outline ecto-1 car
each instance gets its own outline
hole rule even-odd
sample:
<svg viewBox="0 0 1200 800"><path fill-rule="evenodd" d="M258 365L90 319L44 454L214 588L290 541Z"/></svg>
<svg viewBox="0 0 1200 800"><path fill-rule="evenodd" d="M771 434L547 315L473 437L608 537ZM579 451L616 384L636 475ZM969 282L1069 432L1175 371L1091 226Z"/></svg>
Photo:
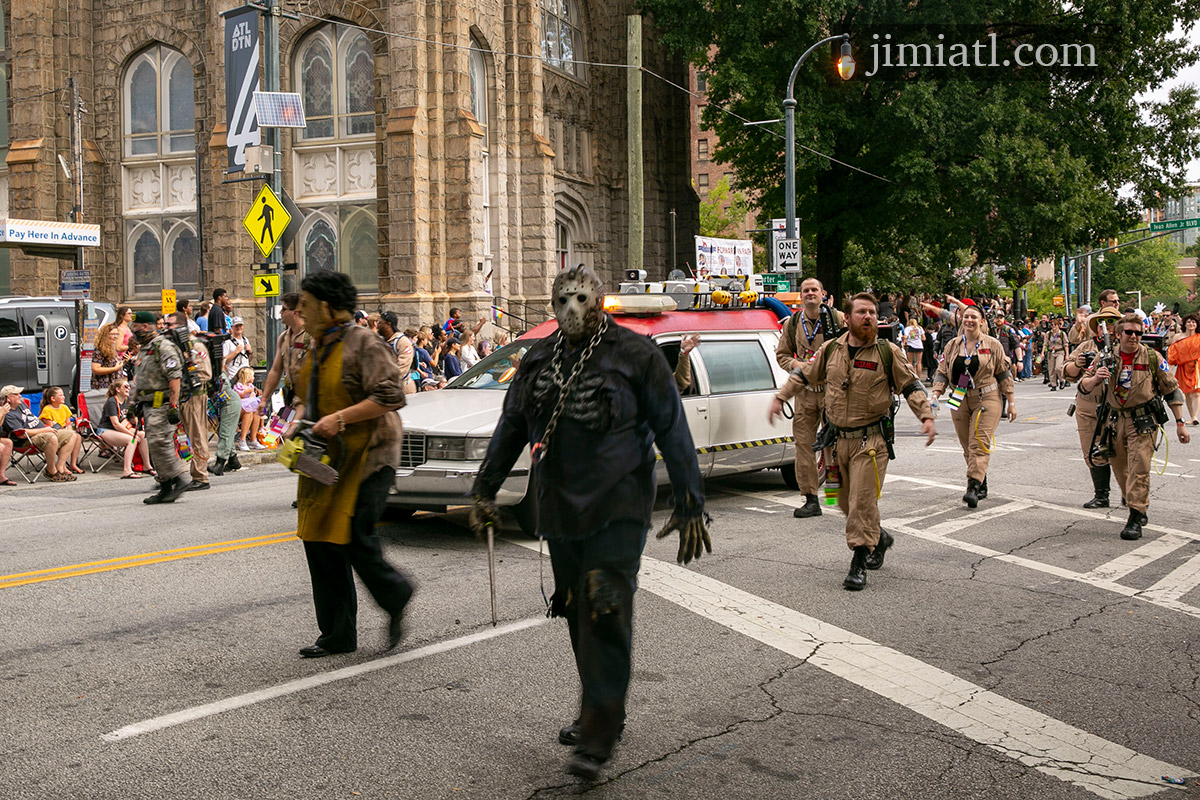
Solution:
<svg viewBox="0 0 1200 800"><path fill-rule="evenodd" d="M786 482L794 488L791 423L770 424L766 419L771 397L788 377L775 361L774 353L780 334L780 323L774 312L758 308L648 311L647 295L608 295L604 305L618 324L653 338L673 369L680 355L682 337L699 333L702 341L690 353L693 381L680 395L703 475L707 478L781 467ZM411 395L401 413L405 425L401 461L388 505L401 514L422 510L444 512L449 507L467 505L471 489L500 415L506 389L510 386L523 356L536 342L557 332L557 322L545 322L487 357L439 391ZM511 509L524 532L533 535L535 523L534 496L528 489L530 464L527 447L498 493L496 502ZM660 486L669 481L661 460L657 472Z"/></svg>

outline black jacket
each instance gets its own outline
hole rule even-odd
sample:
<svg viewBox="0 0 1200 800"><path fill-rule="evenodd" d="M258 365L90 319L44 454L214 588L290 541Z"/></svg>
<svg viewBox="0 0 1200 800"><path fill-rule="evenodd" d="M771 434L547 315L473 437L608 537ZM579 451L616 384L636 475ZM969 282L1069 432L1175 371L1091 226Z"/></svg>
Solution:
<svg viewBox="0 0 1200 800"><path fill-rule="evenodd" d="M539 535L556 538L581 539L616 521L636 521L648 526L656 495L655 444L662 453L674 491L677 511L696 513L703 505L703 486L696 455L671 368L653 340L616 325L610 318L609 326L573 388L543 458L531 471L531 489L537 492ZM558 400L558 390L551 378L557 332L532 346L521 362L472 492L493 498L525 446L540 441ZM565 380L581 353L569 352L561 373Z"/></svg>

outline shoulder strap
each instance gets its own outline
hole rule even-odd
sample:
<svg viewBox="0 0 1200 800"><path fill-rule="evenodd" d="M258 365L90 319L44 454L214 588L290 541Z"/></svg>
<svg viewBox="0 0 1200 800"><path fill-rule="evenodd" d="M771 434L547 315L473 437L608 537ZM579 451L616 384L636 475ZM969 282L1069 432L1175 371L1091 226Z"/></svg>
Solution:
<svg viewBox="0 0 1200 800"><path fill-rule="evenodd" d="M886 340L881 340L877 338L877 346L880 363L886 374L890 390L894 395L896 392L892 371L893 359L892 349Z"/></svg>

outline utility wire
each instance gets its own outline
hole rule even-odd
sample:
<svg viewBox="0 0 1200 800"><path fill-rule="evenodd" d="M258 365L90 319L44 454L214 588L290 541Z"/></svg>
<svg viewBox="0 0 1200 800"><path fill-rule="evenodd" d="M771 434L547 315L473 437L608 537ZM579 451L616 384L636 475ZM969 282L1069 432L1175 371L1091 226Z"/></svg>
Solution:
<svg viewBox="0 0 1200 800"><path fill-rule="evenodd" d="M295 11L299 17L332 24L402 40L459 50L475 50L480 49L472 45L461 45L373 28L301 11ZM795 144L806 151L857 172L887 183L892 182L888 179L835 158L798 142ZM642 66L636 69L684 93L707 101L707 97L678 84ZM626 64L571 60L575 65L628 70L636 67ZM545 60L541 55L488 51L491 55L510 58ZM710 103L723 113L742 122L751 122L747 119L719 104ZM783 135L776 131L767 129L767 133L783 140Z"/></svg>

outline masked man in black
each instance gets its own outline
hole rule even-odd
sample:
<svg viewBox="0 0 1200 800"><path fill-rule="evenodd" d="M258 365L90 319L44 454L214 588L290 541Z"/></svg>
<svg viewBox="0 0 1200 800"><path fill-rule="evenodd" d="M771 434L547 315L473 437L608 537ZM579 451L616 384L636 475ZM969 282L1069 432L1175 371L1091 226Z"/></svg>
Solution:
<svg viewBox="0 0 1200 800"><path fill-rule="evenodd" d="M536 492L539 534L548 540L555 584L549 615L566 617L582 688L578 720L559 731L559 742L576 746L567 771L589 780L597 777L624 727L626 697L631 671L633 593L656 493L654 444L661 452L674 490L675 510L658 537L680 531L679 562L686 563L711 547L705 521L702 483L693 443L670 366L651 339L620 327L603 310L602 283L593 271L581 265L557 274L551 296L560 329L533 346L522 361L473 490L472 526L479 535L498 520L495 495L527 442L533 443L530 491Z"/></svg>

